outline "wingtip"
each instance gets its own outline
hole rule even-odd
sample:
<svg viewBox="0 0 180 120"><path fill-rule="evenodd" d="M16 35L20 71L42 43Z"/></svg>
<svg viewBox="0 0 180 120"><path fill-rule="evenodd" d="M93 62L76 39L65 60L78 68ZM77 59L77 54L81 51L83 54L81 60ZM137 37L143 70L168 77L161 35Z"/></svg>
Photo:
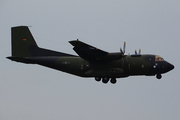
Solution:
<svg viewBox="0 0 180 120"><path fill-rule="evenodd" d="M77 40L73 40L69 41L70 44L74 46L76 46L78 42L80 42L78 39Z"/></svg>

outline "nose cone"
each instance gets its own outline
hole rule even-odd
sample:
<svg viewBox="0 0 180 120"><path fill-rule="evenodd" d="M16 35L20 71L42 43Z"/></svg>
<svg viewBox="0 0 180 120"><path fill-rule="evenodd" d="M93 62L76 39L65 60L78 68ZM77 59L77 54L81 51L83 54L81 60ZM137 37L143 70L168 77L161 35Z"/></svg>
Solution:
<svg viewBox="0 0 180 120"><path fill-rule="evenodd" d="M167 63L167 67L168 71L170 71L174 69L174 65L173 65L169 63Z"/></svg>

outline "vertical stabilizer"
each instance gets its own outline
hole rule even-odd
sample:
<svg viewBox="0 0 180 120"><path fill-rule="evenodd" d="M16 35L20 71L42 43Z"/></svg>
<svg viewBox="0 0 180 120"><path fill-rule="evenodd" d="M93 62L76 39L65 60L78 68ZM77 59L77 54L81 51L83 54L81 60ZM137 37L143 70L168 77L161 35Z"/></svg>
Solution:
<svg viewBox="0 0 180 120"><path fill-rule="evenodd" d="M30 46L38 47L28 27L26 26L19 26L17 27L13 27L11 28L12 40L12 56L15 57L28 57L32 56L29 50Z"/></svg>

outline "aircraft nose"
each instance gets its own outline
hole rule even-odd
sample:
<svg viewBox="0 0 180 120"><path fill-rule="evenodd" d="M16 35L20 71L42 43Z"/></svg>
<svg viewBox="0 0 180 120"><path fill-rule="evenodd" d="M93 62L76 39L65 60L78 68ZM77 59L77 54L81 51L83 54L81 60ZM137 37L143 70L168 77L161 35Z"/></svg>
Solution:
<svg viewBox="0 0 180 120"><path fill-rule="evenodd" d="M174 65L170 64L172 63L167 63L167 68L169 71L174 69Z"/></svg>

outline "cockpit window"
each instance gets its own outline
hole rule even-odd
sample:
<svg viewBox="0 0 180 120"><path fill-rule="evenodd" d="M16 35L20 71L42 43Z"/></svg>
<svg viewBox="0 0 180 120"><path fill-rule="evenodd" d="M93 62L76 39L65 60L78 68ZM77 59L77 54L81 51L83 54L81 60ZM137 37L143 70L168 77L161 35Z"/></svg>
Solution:
<svg viewBox="0 0 180 120"><path fill-rule="evenodd" d="M164 61L164 60L161 56L157 55L156 54L155 61Z"/></svg>

